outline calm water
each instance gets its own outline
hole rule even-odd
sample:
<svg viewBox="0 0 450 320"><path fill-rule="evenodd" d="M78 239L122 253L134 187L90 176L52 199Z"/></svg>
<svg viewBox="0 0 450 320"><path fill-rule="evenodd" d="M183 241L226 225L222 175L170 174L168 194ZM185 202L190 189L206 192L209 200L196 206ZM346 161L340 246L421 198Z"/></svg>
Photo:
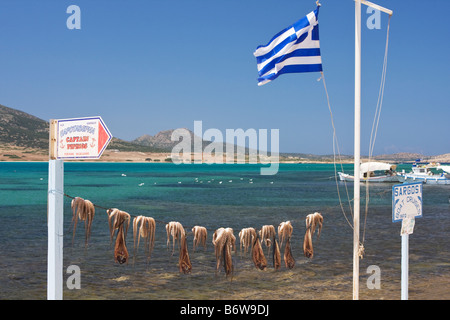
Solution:
<svg viewBox="0 0 450 320"><path fill-rule="evenodd" d="M75 163L65 162L64 190L66 194L85 198L102 207L115 207L134 215L146 215L163 222L180 221L189 231L195 224L208 228L208 249L192 250L192 233L188 234L189 253L193 268L189 276L178 272L178 250L173 257L167 249L165 223L157 222L155 246L150 263L146 264L142 245L137 255L133 257L132 229L128 232L127 245L130 256L129 264L119 265L113 261L113 249L110 245L108 222L105 210L96 208L89 248L84 248L84 224L79 222L73 246L72 241L70 198L65 198L64 224L64 270L71 264L81 268L81 290L64 289L64 299L352 299L352 251L353 231L347 223L340 208L334 176L334 166L326 164L282 164L276 176L260 176L258 165L193 165L114 163ZM0 227L0 299L46 299L47 229L46 223L48 163L0 163L0 216L2 220ZM450 272L450 186L424 185L424 218L416 220L414 234L410 236L410 299L450 299ZM391 184L373 184L370 189L370 206L365 229L365 257L360 262L360 299L400 299L401 239L399 235L401 224L391 222ZM211 241L213 232L220 227L232 227L236 238L243 227L253 227L258 229L267 224L277 225L289 219L294 228L291 246L296 263L294 269L288 271L284 266L276 272L271 266L271 257L264 248L269 264L266 271L255 270L249 255L241 255L237 238L237 252L233 256L235 269L232 277L226 277L223 271L215 272L215 256ZM324 218L324 225L320 239L314 238L314 259L305 259L302 250L306 215L316 211L321 212ZM381 271L381 290L369 290L365 284L369 276L366 272L369 265L377 265ZM339 188L347 214L351 220L344 184L340 183ZM361 232L364 232L364 202L361 207ZM352 171L352 165L344 167L347 173ZM353 197L353 186L348 185L349 193ZM361 199L365 199L365 188L362 188ZM64 282L68 276L64 271Z"/></svg>

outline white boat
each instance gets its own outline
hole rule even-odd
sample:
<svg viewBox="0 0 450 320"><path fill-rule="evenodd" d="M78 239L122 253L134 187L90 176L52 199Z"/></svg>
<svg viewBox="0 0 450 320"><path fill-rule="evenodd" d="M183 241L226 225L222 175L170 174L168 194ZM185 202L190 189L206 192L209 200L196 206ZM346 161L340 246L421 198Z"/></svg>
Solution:
<svg viewBox="0 0 450 320"><path fill-rule="evenodd" d="M395 170L397 166L388 163L380 162L367 162L360 165L360 181L362 182L366 181L373 182L399 182L399 179ZM354 181L354 176L340 172L338 172L341 181Z"/></svg>
<svg viewBox="0 0 450 320"><path fill-rule="evenodd" d="M401 173L397 173L400 182L422 182L428 184L450 185L450 166L442 166L438 164L432 164L422 165L414 164L412 167L412 172L406 173L405 174L404 169Z"/></svg>

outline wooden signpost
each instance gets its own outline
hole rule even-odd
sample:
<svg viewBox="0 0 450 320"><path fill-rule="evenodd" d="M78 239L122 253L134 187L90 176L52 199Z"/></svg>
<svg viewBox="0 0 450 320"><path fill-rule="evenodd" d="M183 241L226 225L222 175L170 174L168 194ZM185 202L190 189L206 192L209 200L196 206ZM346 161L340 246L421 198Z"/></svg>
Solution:
<svg viewBox="0 0 450 320"><path fill-rule="evenodd" d="M112 138L112 136L100 116L96 117L76 118L74 119L50 120L49 153L48 205L48 238L47 283L47 300L62 300L63 296L63 236L64 176L64 160L93 159L99 159Z"/></svg>

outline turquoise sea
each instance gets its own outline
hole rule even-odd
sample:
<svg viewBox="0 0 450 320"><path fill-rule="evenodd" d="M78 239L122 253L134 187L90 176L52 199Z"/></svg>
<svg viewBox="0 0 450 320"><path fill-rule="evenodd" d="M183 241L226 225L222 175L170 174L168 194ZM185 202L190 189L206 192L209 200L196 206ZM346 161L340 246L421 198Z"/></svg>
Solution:
<svg viewBox="0 0 450 320"><path fill-rule="evenodd" d="M336 186L333 164L281 164L278 174L271 176L260 176L260 165L240 164L203 164L177 165L166 163L77 163L65 162L64 191L67 195L89 199L96 205L107 208L118 208L131 214L149 216L157 220L155 246L150 262L147 264L142 244L137 254L133 255L132 227L128 232L127 245L130 255L129 264L120 265L114 262L106 211L96 207L89 247L84 247L84 223L78 223L74 244L72 239L70 198L64 197L64 299L171 299L273 299L277 300L300 299L352 299L352 254L353 232L342 213L337 192L339 190L346 214L352 219L343 182ZM46 299L47 255L47 220L48 162L2 162L0 166L0 271L0 299ZM450 299L450 186L423 185L423 218L417 219L414 232L409 238L410 254L409 299ZM401 255L400 223L392 223L392 183L370 185L369 211L365 220L365 187L361 187L361 235L364 231L365 256L360 262L360 299L400 299ZM263 246L269 265L265 271L256 270L248 254L240 254L238 233L242 228L251 227L258 229L263 225L272 224L277 228L280 222L291 220L294 229L291 245L296 263L294 269L273 270L271 256ZM174 255L167 249L165 223L178 220L189 232L194 225L206 226L208 233L207 249L192 250L193 234L188 232L189 255L192 263L192 274L181 274L178 269L178 250ZM234 273L227 277L223 271L216 272L214 249L211 242L214 231L221 227L232 227L236 238L237 251L233 253ZM303 257L303 241L306 215L317 211L323 214L324 224L320 238L313 236L314 256L311 260ZM69 265L77 265L81 271L81 288L69 290L65 285L69 275L65 271ZM377 265L381 272L380 289L368 289L367 284L370 274L366 272L370 265ZM353 184L348 184L348 192L353 198ZM344 165L345 171L351 173L353 165Z"/></svg>

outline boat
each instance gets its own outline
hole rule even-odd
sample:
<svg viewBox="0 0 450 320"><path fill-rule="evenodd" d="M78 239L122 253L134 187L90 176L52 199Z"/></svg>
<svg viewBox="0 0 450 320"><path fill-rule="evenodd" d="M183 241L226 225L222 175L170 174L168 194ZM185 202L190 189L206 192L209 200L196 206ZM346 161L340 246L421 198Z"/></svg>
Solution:
<svg viewBox="0 0 450 320"><path fill-rule="evenodd" d="M397 173L400 182L421 182L425 184L429 184L450 185L450 166L446 165L442 166L439 164L432 164L434 163L426 164L421 164L415 163L412 167L412 172L406 173L403 169L401 173Z"/></svg>
<svg viewBox="0 0 450 320"><path fill-rule="evenodd" d="M362 182L366 181L373 182L400 182L396 171L396 165L391 164L382 162L367 162L360 165L360 181ZM338 172L341 181L354 181L354 176L342 172Z"/></svg>

